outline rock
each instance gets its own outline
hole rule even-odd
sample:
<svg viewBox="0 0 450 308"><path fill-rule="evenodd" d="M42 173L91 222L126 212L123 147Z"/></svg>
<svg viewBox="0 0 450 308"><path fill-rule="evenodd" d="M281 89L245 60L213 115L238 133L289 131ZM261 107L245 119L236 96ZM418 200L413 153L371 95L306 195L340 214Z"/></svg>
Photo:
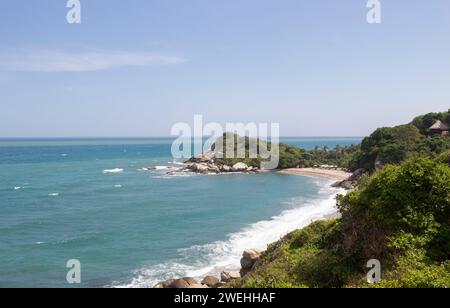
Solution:
<svg viewBox="0 0 450 308"><path fill-rule="evenodd" d="M360 168L353 172L353 173L348 179L348 181L354 181L358 179L360 177L365 173L366 173L366 169L362 168Z"/></svg>
<svg viewBox="0 0 450 308"><path fill-rule="evenodd" d="M331 186L335 188L343 188L347 190L351 190L355 187L354 186L352 182L348 180L343 180L345 181L340 181L333 184Z"/></svg>
<svg viewBox="0 0 450 308"><path fill-rule="evenodd" d="M212 172L213 173L220 173L220 168L217 166L213 164L208 164L208 171Z"/></svg>
<svg viewBox="0 0 450 308"><path fill-rule="evenodd" d="M240 260L241 268L242 266L240 273L241 277L243 277L249 273L260 258L261 256L261 252L256 249L251 249L244 251L242 259Z"/></svg>
<svg viewBox="0 0 450 308"><path fill-rule="evenodd" d="M191 285L187 288L192 289L200 289L209 288L209 286L201 284L193 284L195 285Z"/></svg>
<svg viewBox="0 0 450 308"><path fill-rule="evenodd" d="M212 287L216 289L218 288L221 288L227 284L223 282L220 282L218 283Z"/></svg>
<svg viewBox="0 0 450 308"><path fill-rule="evenodd" d="M213 288L214 287L220 283L220 280L218 278L211 276L207 276L202 280L201 284L206 285L209 287Z"/></svg>
<svg viewBox="0 0 450 308"><path fill-rule="evenodd" d="M255 263L261 256L261 252L256 249L250 249L244 251L242 259L240 261L241 267L247 269L251 269Z"/></svg>
<svg viewBox="0 0 450 308"><path fill-rule="evenodd" d="M225 271L221 273L221 282L225 282L226 283L231 281L234 280L241 278L241 276L239 272L235 271Z"/></svg>
<svg viewBox="0 0 450 308"><path fill-rule="evenodd" d="M347 180L342 182L341 181L340 187L346 189L346 190L350 190L354 188L352 182Z"/></svg>
<svg viewBox="0 0 450 308"><path fill-rule="evenodd" d="M237 164L233 165L232 170L234 172L240 172L245 171L249 168L248 167L246 164L242 163L235 163Z"/></svg>
<svg viewBox="0 0 450 308"><path fill-rule="evenodd" d="M176 280L172 279L170 280L168 280L160 282L153 287L155 288L169 288L171 284Z"/></svg>
<svg viewBox="0 0 450 308"><path fill-rule="evenodd" d="M330 186L334 188L339 188L342 182L343 181L339 181L334 183Z"/></svg>
<svg viewBox="0 0 450 308"><path fill-rule="evenodd" d="M183 279L177 279L179 280L174 280L168 287L168 288L172 288L179 289L187 288L191 285Z"/></svg>
<svg viewBox="0 0 450 308"><path fill-rule="evenodd" d="M189 277L184 277L186 278L181 278L190 285L194 285L199 284L196 279Z"/></svg>
<svg viewBox="0 0 450 308"><path fill-rule="evenodd" d="M231 168L232 169L230 166L224 165L222 166L221 166L220 170L223 172L227 172L225 173L231 172Z"/></svg>
<svg viewBox="0 0 450 308"><path fill-rule="evenodd" d="M208 172L208 166L204 164L201 164L195 163L191 166L191 170L193 170L200 173L204 173Z"/></svg>

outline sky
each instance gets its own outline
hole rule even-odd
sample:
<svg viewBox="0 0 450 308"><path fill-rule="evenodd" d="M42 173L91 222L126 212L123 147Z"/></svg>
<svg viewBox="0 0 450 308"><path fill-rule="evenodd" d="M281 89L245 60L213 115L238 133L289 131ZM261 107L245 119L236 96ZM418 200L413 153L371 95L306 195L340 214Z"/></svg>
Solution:
<svg viewBox="0 0 450 308"><path fill-rule="evenodd" d="M69 24L66 19L66 0L1 0L0 5L0 137L84 137L169 136L173 125L178 122L193 124L194 114L202 114L205 122L279 123L282 136L366 136L378 127L408 123L414 116L434 111L447 111L450 106L450 0L381 0L382 24L369 24L366 19L368 0L215 0L81 0L81 24Z"/></svg>

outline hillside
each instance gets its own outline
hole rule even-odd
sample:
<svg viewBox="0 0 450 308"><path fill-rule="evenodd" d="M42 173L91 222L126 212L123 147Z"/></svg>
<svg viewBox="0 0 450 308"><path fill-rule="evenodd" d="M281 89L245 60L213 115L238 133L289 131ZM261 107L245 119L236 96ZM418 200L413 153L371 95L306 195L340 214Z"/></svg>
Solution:
<svg viewBox="0 0 450 308"><path fill-rule="evenodd" d="M373 171L372 175L366 174L358 179L358 189L345 196L338 197L337 204L342 217L336 220L317 222L304 229L295 231L270 246L248 275L231 283L231 287L273 288L284 287L444 287L450 288L450 136L431 136L425 128L438 118L448 122L448 113L439 113L416 118L411 124L396 127L379 129L366 139L350 160L358 168L362 167ZM382 283L370 286L366 281L366 262L371 259L379 259L382 265Z"/></svg>

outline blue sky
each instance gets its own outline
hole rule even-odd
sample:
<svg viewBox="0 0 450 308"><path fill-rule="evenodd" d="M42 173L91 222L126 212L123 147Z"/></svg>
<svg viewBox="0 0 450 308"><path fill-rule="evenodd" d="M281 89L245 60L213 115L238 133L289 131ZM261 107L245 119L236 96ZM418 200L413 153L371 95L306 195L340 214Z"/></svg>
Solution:
<svg viewBox="0 0 450 308"><path fill-rule="evenodd" d="M378 127L408 122L417 114L450 109L450 2L446 0L382 0L382 24L373 26L366 22L366 0L317 0L313 1L291 0L132 0L82 0L82 25L71 25L66 22L66 0L2 0L0 10L0 137L97 136L168 136L173 123L182 121L192 123L194 114L202 114L206 122L278 122L284 136L364 136Z"/></svg>

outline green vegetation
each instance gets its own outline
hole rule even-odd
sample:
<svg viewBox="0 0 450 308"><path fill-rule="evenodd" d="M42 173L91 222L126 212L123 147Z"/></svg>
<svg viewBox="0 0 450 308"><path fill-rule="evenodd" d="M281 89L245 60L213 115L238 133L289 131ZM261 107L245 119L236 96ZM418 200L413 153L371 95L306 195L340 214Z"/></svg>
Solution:
<svg viewBox="0 0 450 308"><path fill-rule="evenodd" d="M284 157L281 165L304 164L335 164L353 169L362 168L373 172L360 176L357 189L345 196L338 196L337 203L341 218L329 221L316 222L301 230L295 231L270 246L263 256L255 270L243 278L231 283L231 287L269 288L286 287L352 287L445 288L450 288L450 137L430 135L427 129L438 120L449 124L450 117L449 112L428 114L417 118L410 124L389 128L378 129L359 146L309 151L283 148ZM366 262L371 259L379 259L382 265L382 282L374 285L366 283Z"/></svg>
<svg viewBox="0 0 450 308"><path fill-rule="evenodd" d="M363 140L362 145L342 148L338 146L334 150L322 149L324 150L317 149L303 153L299 162L307 167L315 165L334 165L351 170L362 168L372 172L386 164L399 164L413 158L422 157L429 157L433 158L438 156L450 148L450 138L447 136L435 136L429 134L429 129L438 119L450 127L450 109L449 112L437 113L432 113L415 118L410 124L389 128L379 128L371 135Z"/></svg>
<svg viewBox="0 0 450 308"><path fill-rule="evenodd" d="M355 153L359 150L359 146L342 147L338 146L333 150L325 148L321 149L317 148L313 150L309 151L283 143L279 143L279 169L294 168L300 165L307 167L326 164L331 165L335 165L343 167L347 166ZM223 143L223 149L227 149L227 140L233 140L233 146L234 150L233 155L226 155L228 154L225 150L223 154L224 158L216 159L217 164L232 166L237 163L242 162L250 166L259 168L264 160L258 155L250 155L250 145L252 142L257 145L258 149L267 149L269 152L273 143L263 141L259 139L257 140L246 137L242 137L235 134L225 133L223 137L218 139L215 144ZM244 157L239 159L237 153L239 147L245 149ZM214 145L212 150L216 150L216 145Z"/></svg>
<svg viewBox="0 0 450 308"><path fill-rule="evenodd" d="M380 128L362 141L361 145L354 145L346 147L337 146L333 149L317 147L313 150L305 150L282 143L278 146L280 159L278 169L293 168L298 166L311 167L322 165L331 165L351 170L362 168L372 172L387 164L399 164L411 159L419 157L426 157L435 158L442 154L450 148L450 137L431 135L428 130L438 119L450 127L450 112L432 113L416 118L409 124L388 128ZM250 166L260 167L262 161L261 157L251 158L249 148L250 138L235 135L225 134L223 138L216 142L222 142L226 149L226 136L234 137L235 154L233 158L224 158L217 161L222 164L233 165L239 162L243 162ZM235 158L237 145L245 145L245 158ZM259 147L263 146L270 150L272 144L259 140L255 140Z"/></svg>
<svg viewBox="0 0 450 308"><path fill-rule="evenodd" d="M450 287L450 166L439 161L423 158L415 158L401 165L388 165L371 177L364 180L359 189L347 195L338 197L338 206L343 218L330 221L317 222L301 230L295 231L269 247L256 270L239 280L232 283L232 287L368 287L365 278L366 273L365 264L370 259L379 259L383 267L383 282L372 287Z"/></svg>

